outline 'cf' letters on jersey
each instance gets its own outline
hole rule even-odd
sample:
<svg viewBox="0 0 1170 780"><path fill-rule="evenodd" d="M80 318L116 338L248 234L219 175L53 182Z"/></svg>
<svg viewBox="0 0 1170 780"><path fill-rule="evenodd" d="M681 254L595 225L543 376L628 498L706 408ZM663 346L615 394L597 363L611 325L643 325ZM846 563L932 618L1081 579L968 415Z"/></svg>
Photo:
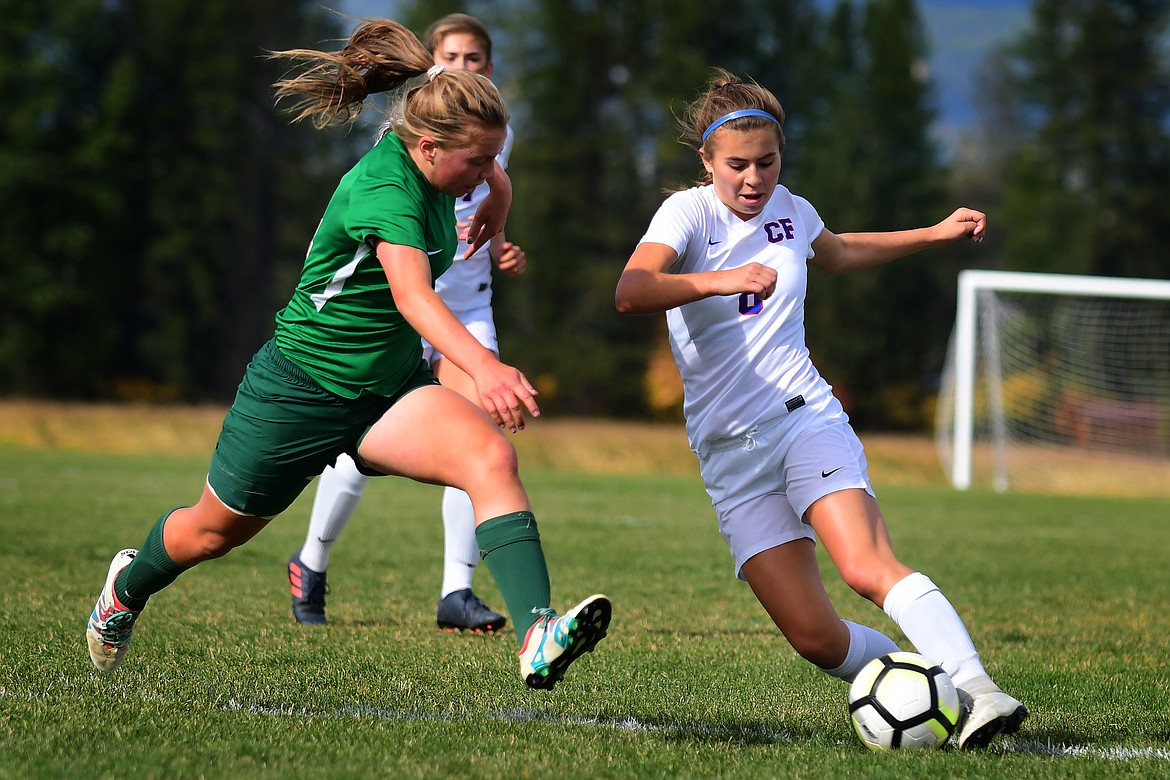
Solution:
<svg viewBox="0 0 1170 780"><path fill-rule="evenodd" d="M795 237L795 233L792 218L783 218L779 220L765 223L763 227L766 233L769 242L774 243L779 243L785 240L791 240Z"/></svg>

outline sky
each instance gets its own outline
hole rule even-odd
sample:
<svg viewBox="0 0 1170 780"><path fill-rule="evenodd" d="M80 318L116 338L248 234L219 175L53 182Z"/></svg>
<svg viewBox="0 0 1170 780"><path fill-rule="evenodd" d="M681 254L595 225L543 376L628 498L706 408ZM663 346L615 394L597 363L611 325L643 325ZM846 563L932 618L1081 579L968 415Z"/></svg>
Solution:
<svg viewBox="0 0 1170 780"><path fill-rule="evenodd" d="M1014 38L1024 29L1029 17L1029 0L917 0L930 46L929 71L935 85L935 95L939 116L934 132L944 150L949 151L961 135L971 128L977 116L976 107L977 73L986 56L998 45ZM325 4L356 17L394 17L395 0L326 0ZM818 0L827 6L833 6L837 0Z"/></svg>
<svg viewBox="0 0 1170 780"><path fill-rule="evenodd" d="M1014 39L1023 31L1029 20L1029 0L918 0L931 51L929 62L939 114L939 125L935 132L945 140L953 138L971 127L976 118L977 74L987 55L998 46Z"/></svg>

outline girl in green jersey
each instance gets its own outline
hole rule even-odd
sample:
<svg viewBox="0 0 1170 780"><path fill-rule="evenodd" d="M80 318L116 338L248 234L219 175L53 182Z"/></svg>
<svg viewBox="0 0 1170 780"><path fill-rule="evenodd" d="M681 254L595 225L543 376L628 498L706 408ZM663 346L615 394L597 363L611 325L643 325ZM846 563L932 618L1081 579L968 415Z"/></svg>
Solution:
<svg viewBox="0 0 1170 780"><path fill-rule="evenodd" d="M370 478L362 474L350 457L343 455L319 476L304 544L288 558L287 569L293 617L299 623L321 625L326 623L327 574L332 548L350 521ZM444 533L443 573L435 619L440 629L491 633L505 628L506 617L489 608L472 590L473 576L480 558L473 505L465 492L447 485L442 492L441 511ZM436 280L435 290L481 344L499 354L492 300L493 267L506 277L518 276L526 269L526 253L500 233L473 255L465 258L462 242L452 266ZM483 22L468 15L454 12L439 19L428 28L422 39L432 54L434 64L450 69L465 69L491 78L494 70L492 37ZM473 400L478 398L474 382L462 370L424 343L424 354L438 381ZM486 183L468 195L456 199L455 212L457 226L467 225L490 190ZM498 162L506 168L513 141L510 129ZM390 126L388 122L378 129L378 140Z"/></svg>
<svg viewBox="0 0 1170 780"><path fill-rule="evenodd" d="M519 638L521 674L529 687L551 689L574 660L605 636L612 610L608 598L595 594L560 616L550 608L550 584L535 520L517 470L516 451L500 429L519 430L539 412L529 380L476 340L434 292L433 280L449 266L457 242L453 203L486 180L493 190L471 225L472 252L502 228L510 200L510 185L495 159L504 142L509 113L491 80L466 70L444 70L407 28L384 19L359 26L340 52L296 50L275 54L307 65L301 74L278 83L278 97L296 99L296 117L321 127L353 121L369 94L391 90L397 96L392 130L343 177L315 232L295 294L277 317L276 333L251 362L223 426L200 501L162 515L139 550L125 549L114 556L85 633L92 661L101 671L114 671L124 659L135 623L148 598L195 564L222 556L254 536L342 452L351 455L365 474L406 476L418 481L459 487L472 498L481 553L503 595ZM473 379L480 405L436 383L422 357L420 335Z"/></svg>

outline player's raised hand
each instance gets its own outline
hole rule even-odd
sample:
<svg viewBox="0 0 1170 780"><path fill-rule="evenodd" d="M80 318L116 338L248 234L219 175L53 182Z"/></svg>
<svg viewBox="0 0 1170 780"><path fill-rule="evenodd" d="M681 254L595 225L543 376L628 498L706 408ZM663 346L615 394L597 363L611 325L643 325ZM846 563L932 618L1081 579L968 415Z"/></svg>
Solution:
<svg viewBox="0 0 1170 780"><path fill-rule="evenodd" d="M961 207L937 225L936 227L946 239L954 240L968 236L976 243L981 243L985 234L987 217L983 212L972 209Z"/></svg>

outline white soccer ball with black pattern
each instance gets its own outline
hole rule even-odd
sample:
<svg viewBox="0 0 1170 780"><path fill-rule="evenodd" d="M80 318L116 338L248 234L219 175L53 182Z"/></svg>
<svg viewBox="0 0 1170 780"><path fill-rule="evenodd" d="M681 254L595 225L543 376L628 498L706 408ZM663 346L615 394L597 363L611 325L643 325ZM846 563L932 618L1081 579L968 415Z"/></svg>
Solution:
<svg viewBox="0 0 1170 780"><path fill-rule="evenodd" d="M870 661L855 678L849 690L849 708L855 731L866 746L875 751L905 748L940 748L954 732L960 715L959 696L951 678L940 666L915 653L895 652Z"/></svg>

